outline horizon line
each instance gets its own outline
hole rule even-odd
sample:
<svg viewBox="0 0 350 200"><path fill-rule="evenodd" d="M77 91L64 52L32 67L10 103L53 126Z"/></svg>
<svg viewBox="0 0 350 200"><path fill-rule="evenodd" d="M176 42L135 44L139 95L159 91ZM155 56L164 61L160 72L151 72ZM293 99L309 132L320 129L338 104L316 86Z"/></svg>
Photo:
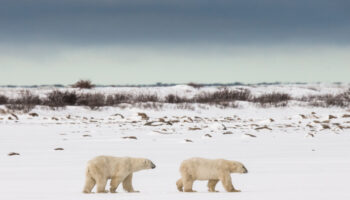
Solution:
<svg viewBox="0 0 350 200"><path fill-rule="evenodd" d="M199 83L195 82L181 83L166 83L158 82L151 84L94 84L94 87L169 87L179 85L196 85L204 87L226 86L241 86L262 85L288 85L293 84L297 85L316 84L333 84L335 85L350 84L350 82L343 82L339 81L331 82L324 82L320 81L314 82L285 82L275 81L273 82L262 82L252 83L236 82L222 83L218 82L214 83ZM10 84L0 85L0 87L5 88L27 88L48 87L53 87L60 88L69 87L73 85L74 83L72 84L34 84L18 85Z"/></svg>

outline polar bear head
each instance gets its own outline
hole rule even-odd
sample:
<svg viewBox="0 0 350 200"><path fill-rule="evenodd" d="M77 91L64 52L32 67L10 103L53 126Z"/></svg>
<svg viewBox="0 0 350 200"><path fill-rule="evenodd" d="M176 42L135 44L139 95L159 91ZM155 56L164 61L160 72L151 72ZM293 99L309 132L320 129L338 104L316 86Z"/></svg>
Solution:
<svg viewBox="0 0 350 200"><path fill-rule="evenodd" d="M133 167L132 171L138 171L148 169L154 169L156 167L154 163L150 160L145 158L131 158L132 169Z"/></svg>
<svg viewBox="0 0 350 200"><path fill-rule="evenodd" d="M248 171L245 166L241 163L237 161L231 161L230 164L230 172L233 173L248 173Z"/></svg>
<svg viewBox="0 0 350 200"><path fill-rule="evenodd" d="M145 169L154 169L156 166L152 161L148 159L144 159L143 164Z"/></svg>

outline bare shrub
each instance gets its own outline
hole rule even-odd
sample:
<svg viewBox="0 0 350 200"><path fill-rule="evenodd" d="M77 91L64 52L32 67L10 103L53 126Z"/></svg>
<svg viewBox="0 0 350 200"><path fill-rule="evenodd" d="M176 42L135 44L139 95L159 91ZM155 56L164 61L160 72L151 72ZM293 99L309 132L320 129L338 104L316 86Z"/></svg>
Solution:
<svg viewBox="0 0 350 200"><path fill-rule="evenodd" d="M92 109L97 109L101 107L106 105L105 102L105 95L104 95L100 93L97 93L93 94L83 94L79 95L79 96L76 103L77 105L81 105L90 107Z"/></svg>
<svg viewBox="0 0 350 200"><path fill-rule="evenodd" d="M259 103L262 107L269 106L282 107L287 106L288 102L288 101L292 99L290 95L286 93L282 93L275 92L268 94L263 94L257 97L253 98L253 102L255 103Z"/></svg>
<svg viewBox="0 0 350 200"><path fill-rule="evenodd" d="M163 108L163 104L162 103L152 102L149 102L145 103L137 103L137 105L136 106L143 109L150 109L158 111L162 109Z"/></svg>
<svg viewBox="0 0 350 200"><path fill-rule="evenodd" d="M187 85L192 87L198 89L204 86L201 84L196 83L192 82L188 83Z"/></svg>
<svg viewBox="0 0 350 200"><path fill-rule="evenodd" d="M219 102L215 105L222 109L229 108L237 108L240 106L235 102Z"/></svg>
<svg viewBox="0 0 350 200"><path fill-rule="evenodd" d="M118 105L114 103L114 100L113 95L108 95L106 98L106 104L107 106L111 106Z"/></svg>
<svg viewBox="0 0 350 200"><path fill-rule="evenodd" d="M7 105L5 106L10 110L17 110L22 111L26 113L33 109L36 105L40 105L41 104L41 100L40 99L37 95L33 95L30 91L26 90L25 91L21 91L21 92L20 96L14 99L11 99L9 100Z"/></svg>
<svg viewBox="0 0 350 200"><path fill-rule="evenodd" d="M69 91L62 92L58 90L54 90L48 94L44 104L54 108L57 107L63 107L67 105L75 105L76 102L78 98L77 94L74 92L67 92Z"/></svg>
<svg viewBox="0 0 350 200"><path fill-rule="evenodd" d="M349 90L339 94L334 95L334 94L313 95L305 96L304 96L299 99L301 101L308 102L309 105L319 107L328 107L332 106L343 107L349 107L350 105L350 88Z"/></svg>
<svg viewBox="0 0 350 200"><path fill-rule="evenodd" d="M198 94L193 97L193 100L198 103L213 103L218 101L218 99L214 97L213 93L203 92L199 94Z"/></svg>
<svg viewBox="0 0 350 200"><path fill-rule="evenodd" d="M90 80L80 80L78 81L74 84L71 86L74 88L86 89L90 89L94 87L95 87Z"/></svg>
<svg viewBox="0 0 350 200"><path fill-rule="evenodd" d="M159 102L159 97L155 94L140 94L134 97L134 102Z"/></svg>
<svg viewBox="0 0 350 200"><path fill-rule="evenodd" d="M109 95L107 96L106 101L106 105L112 106L117 105L123 103L130 103L132 98L132 95L128 94L118 93L119 94Z"/></svg>
<svg viewBox="0 0 350 200"><path fill-rule="evenodd" d="M181 104L177 104L176 107L177 109L188 110L194 111L195 109L195 108L192 104L188 103L179 103Z"/></svg>
<svg viewBox="0 0 350 200"><path fill-rule="evenodd" d="M47 98L44 103L44 104L49 106L52 107L64 107L65 105L63 101L63 92L57 91L59 90L55 90L53 91L48 94L47 93Z"/></svg>
<svg viewBox="0 0 350 200"><path fill-rule="evenodd" d="M241 101L249 101L251 98L251 94L250 90L246 89L238 90L230 90L226 88L225 88L218 91L211 93L204 92L197 95L193 98L194 101L200 103L212 103L223 102L240 100Z"/></svg>
<svg viewBox="0 0 350 200"><path fill-rule="evenodd" d="M298 100L303 102L307 102L308 105L314 107L326 107L325 98L326 100L326 95L309 95L307 96L303 96L300 98L296 100Z"/></svg>
<svg viewBox="0 0 350 200"><path fill-rule="evenodd" d="M313 101L308 102L308 105L314 107L326 107L326 104L322 101L313 100Z"/></svg>
<svg viewBox="0 0 350 200"><path fill-rule="evenodd" d="M329 106L347 107L350 105L350 89L349 91L335 95L328 95L325 101L326 105Z"/></svg>
<svg viewBox="0 0 350 200"><path fill-rule="evenodd" d="M8 97L4 96L5 95L0 95L0 105L2 105L7 104L8 100Z"/></svg>
<svg viewBox="0 0 350 200"><path fill-rule="evenodd" d="M181 103L190 102L190 100L184 97L181 97L177 95L171 94L167 95L165 98L165 102L168 103Z"/></svg>
<svg viewBox="0 0 350 200"><path fill-rule="evenodd" d="M67 105L75 105L78 98L78 94L77 96L76 92L68 92L68 91L64 93L63 98L63 102Z"/></svg>

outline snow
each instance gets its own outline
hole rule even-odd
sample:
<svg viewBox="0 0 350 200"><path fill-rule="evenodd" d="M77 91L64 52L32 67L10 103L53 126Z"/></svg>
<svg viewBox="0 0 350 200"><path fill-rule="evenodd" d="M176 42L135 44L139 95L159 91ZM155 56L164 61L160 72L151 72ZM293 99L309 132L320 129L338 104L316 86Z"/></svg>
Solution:
<svg viewBox="0 0 350 200"><path fill-rule="evenodd" d="M252 200L259 199L290 199L345 200L350 199L349 187L350 183L350 118L343 117L344 114L350 114L349 110L338 108L319 108L292 106L281 108L260 108L255 106L221 109L214 106L201 107L195 104L195 110L177 109L171 105L165 105L162 109L156 110L133 107L106 107L94 111L81 107L68 107L55 111L44 107L36 107L32 112L38 113L39 117L32 117L27 114L15 113L19 119L9 119L10 113L0 114L0 199L9 200L39 200L43 199L71 200L84 199L91 200L128 199L152 200L171 199L189 199L193 200L216 199L224 200L229 199ZM158 166L152 170L141 171L134 174L133 185L141 193L125 193L120 186L117 194L82 194L86 161L98 155L146 157L150 159ZM249 170L249 174L232 174L233 185L242 193L227 193L219 182L217 186L218 193L207 193L206 181L195 181L194 188L198 193L182 193L177 191L175 183L180 177L178 169L181 161L190 157L223 158L243 162ZM189 91L186 85L173 88L163 88L162 95L175 91ZM160 117L166 121L179 120L171 125L165 123L157 122L159 126L145 126L145 122L159 121ZM295 86L293 90L297 94L315 91ZM269 87L268 91L282 90L293 86ZM138 112L144 112L151 118L147 121L138 116ZM324 91L320 85L319 93L326 93L332 90L325 86ZM15 93L12 89L0 88L9 95ZM48 90L36 89L37 94L45 94ZM266 88L256 87L255 92L266 91ZM11 152L19 152L19 156L7 156ZM122 139L126 136L134 136L138 139ZM330 114L337 117L327 122ZM321 124L327 124L330 128L324 128ZM222 134L230 130L233 134ZM147 88L151 91L157 91L153 88ZM53 150L61 147L62 151ZM199 130L189 130L195 127ZM212 137L204 136L209 133ZM191 90L190 94L197 92Z"/></svg>

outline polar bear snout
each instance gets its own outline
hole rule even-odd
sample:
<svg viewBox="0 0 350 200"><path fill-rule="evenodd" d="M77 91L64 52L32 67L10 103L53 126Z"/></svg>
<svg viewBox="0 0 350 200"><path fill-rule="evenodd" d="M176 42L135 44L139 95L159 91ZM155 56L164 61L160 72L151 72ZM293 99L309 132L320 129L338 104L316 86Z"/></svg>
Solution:
<svg viewBox="0 0 350 200"><path fill-rule="evenodd" d="M248 173L248 171L245 166L241 167L243 168L243 173Z"/></svg>
<svg viewBox="0 0 350 200"><path fill-rule="evenodd" d="M152 161L151 163L151 169L157 168L156 167L156 166Z"/></svg>

